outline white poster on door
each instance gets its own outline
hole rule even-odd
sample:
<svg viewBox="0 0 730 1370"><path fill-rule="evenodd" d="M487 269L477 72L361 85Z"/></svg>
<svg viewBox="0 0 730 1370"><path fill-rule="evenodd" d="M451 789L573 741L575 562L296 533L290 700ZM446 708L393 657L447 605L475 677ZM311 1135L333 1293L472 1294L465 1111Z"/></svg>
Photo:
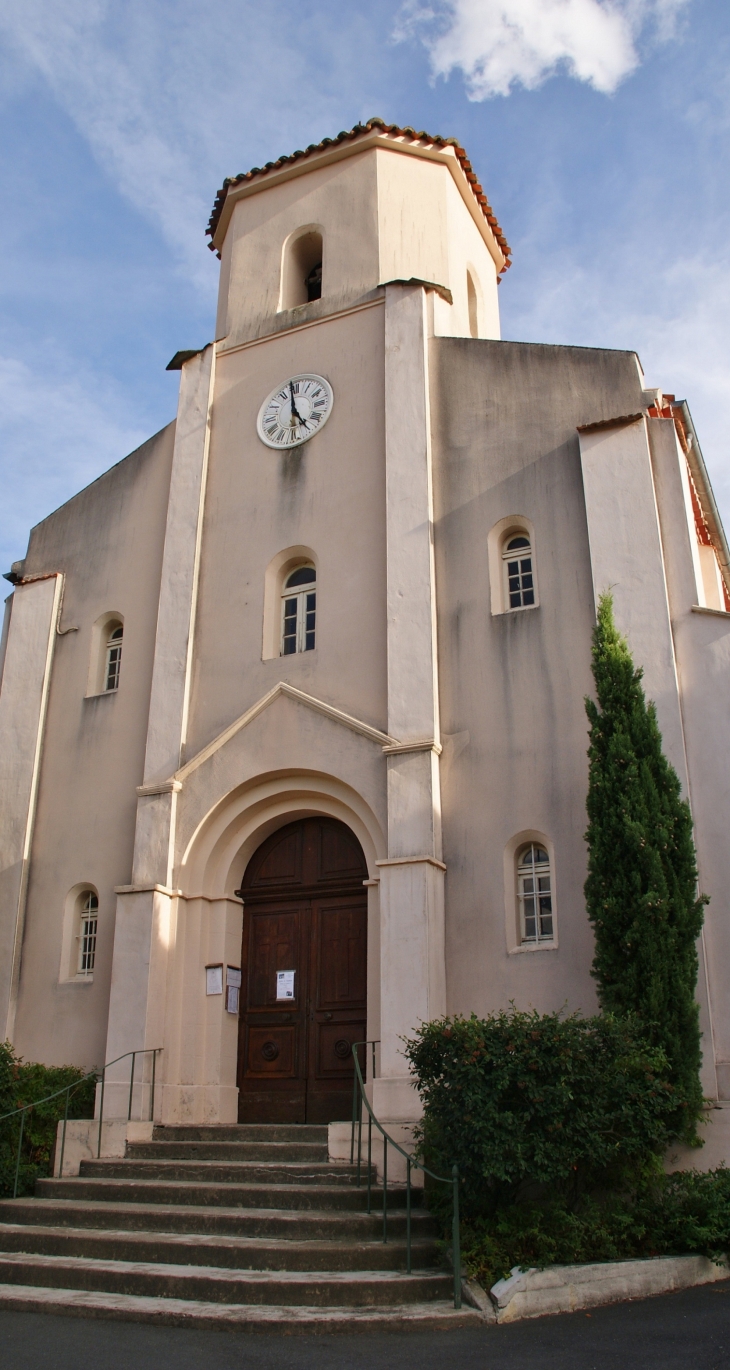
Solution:
<svg viewBox="0 0 730 1370"><path fill-rule="evenodd" d="M295 970L282 970L277 972L276 979L277 990L276 995L277 1000L292 1000L294 997L294 990Z"/></svg>

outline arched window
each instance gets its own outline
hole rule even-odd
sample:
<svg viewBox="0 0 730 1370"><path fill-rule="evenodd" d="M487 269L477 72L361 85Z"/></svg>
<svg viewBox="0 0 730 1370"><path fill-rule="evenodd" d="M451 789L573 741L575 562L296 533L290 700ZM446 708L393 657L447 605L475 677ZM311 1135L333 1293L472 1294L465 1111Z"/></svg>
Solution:
<svg viewBox="0 0 730 1370"><path fill-rule="evenodd" d="M517 852L517 893L519 908L520 936L523 944L554 941L554 921L550 862L547 850L535 841Z"/></svg>
<svg viewBox="0 0 730 1370"><path fill-rule="evenodd" d="M470 270L467 270L467 299L468 311L469 331L471 338L478 338L479 334L478 305L478 301L477 290L474 278Z"/></svg>
<svg viewBox="0 0 730 1370"><path fill-rule="evenodd" d="M108 625L106 641L106 652L104 678L104 692L117 690L119 685L122 652L123 634L123 625L113 622Z"/></svg>
<svg viewBox="0 0 730 1370"><path fill-rule="evenodd" d="M78 949L76 970L77 976L89 976L93 974L95 962L98 921L98 895L92 890L84 890L78 897L77 903L78 909Z"/></svg>
<svg viewBox="0 0 730 1370"><path fill-rule="evenodd" d="M513 532L504 539L502 550L503 572L505 583L505 607L516 609L534 606L536 602L532 549L530 539L524 532Z"/></svg>
<svg viewBox="0 0 730 1370"><path fill-rule="evenodd" d="M280 302L280 310L291 309L320 299L322 295L323 237L321 230L315 226L310 226L291 236L284 245Z"/></svg>
<svg viewBox="0 0 730 1370"><path fill-rule="evenodd" d="M316 570L310 563L298 567L286 576L282 592L282 624L281 655L286 655L313 650L315 645L316 593Z"/></svg>

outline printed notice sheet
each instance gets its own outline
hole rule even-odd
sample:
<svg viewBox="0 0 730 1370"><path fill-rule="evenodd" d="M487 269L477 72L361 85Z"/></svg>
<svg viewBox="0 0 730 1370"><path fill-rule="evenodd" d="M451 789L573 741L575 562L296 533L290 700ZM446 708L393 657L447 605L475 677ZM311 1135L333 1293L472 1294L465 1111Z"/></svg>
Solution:
<svg viewBox="0 0 730 1370"><path fill-rule="evenodd" d="M295 970L282 970L277 972L277 991L276 996L277 1000L290 1000L294 998L294 990Z"/></svg>

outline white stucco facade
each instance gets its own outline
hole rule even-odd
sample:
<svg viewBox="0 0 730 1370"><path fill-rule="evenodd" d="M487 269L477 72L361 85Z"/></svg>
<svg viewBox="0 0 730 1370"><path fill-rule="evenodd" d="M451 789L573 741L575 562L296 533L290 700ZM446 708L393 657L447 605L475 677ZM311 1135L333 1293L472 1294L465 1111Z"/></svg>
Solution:
<svg viewBox="0 0 730 1370"><path fill-rule="evenodd" d="M26 560L15 565L0 700L0 1013L17 1050L26 1058L91 1067L130 1052L159 1047L155 1116L166 1122L234 1122L239 1115L238 1020L222 994L206 994L206 966L240 967L243 907L237 892L256 849L282 827L319 814L340 821L357 837L367 869L367 1037L380 1043L373 1099L382 1119L407 1124L419 1115L401 1044L419 1022L445 1013L486 1013L507 1006L593 1010L592 935L583 904L587 727L582 698L591 691L590 642L598 595L611 587L618 617L657 709L666 749L693 807L701 887L710 896L699 981L706 1093L729 1098L730 848L727 842L730 649L727 549L687 407L647 388L634 353L499 342L497 283L508 259L503 237L459 148L376 124L226 185L219 199L212 239L222 258L216 339L183 362L177 420L32 531ZM326 378L335 398L327 425L303 445L275 452L256 433L259 408L276 386L303 372ZM282 578L296 565L316 568L316 647L281 655ZM532 842L549 855L553 935L530 940L521 921L517 867ZM322 297L285 308L300 236L321 247ZM505 539L518 534L530 545L534 600L510 606ZM77 891L99 899L93 972L77 972ZM121 670L114 690L104 686L104 625L124 625ZM104 1116L127 1117L128 1066L109 1071Z"/></svg>

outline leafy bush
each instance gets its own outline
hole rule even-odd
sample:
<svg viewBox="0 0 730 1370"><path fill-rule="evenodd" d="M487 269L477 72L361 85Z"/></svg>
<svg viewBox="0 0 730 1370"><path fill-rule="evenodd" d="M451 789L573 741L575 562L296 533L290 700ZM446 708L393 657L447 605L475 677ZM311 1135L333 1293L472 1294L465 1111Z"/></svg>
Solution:
<svg viewBox="0 0 730 1370"><path fill-rule="evenodd" d="M697 894L697 873L690 806L681 796L680 780L663 752L654 703L647 703L641 683L643 670L635 668L627 644L614 625L611 595L600 598L593 642L593 670L599 707L585 700L590 724L588 818L589 873L585 888L588 915L595 932L594 974L602 1009L616 1014L633 1013L642 1020L648 1040L665 1049L676 1094L675 1134L692 1143L702 1108L700 1032L696 996L698 965L696 942L702 926L705 896Z"/></svg>
<svg viewBox="0 0 730 1370"><path fill-rule="evenodd" d="M405 1048L425 1106L418 1144L427 1164L446 1177L455 1161L459 1167L464 1268L488 1287L516 1265L526 1267L669 1254L700 1253L716 1258L730 1249L730 1171L663 1173L662 1157L675 1134L676 1096L664 1050L648 1043L636 1018L525 1013L512 1009L485 1019L446 1018L424 1025ZM428 1205L447 1220L450 1206L449 1187L433 1184Z"/></svg>
<svg viewBox="0 0 730 1370"><path fill-rule="evenodd" d="M642 1182L634 1194L621 1196L583 1197L574 1210L561 1200L519 1203L498 1209L491 1220L462 1225L462 1260L467 1273L488 1288L497 1280L506 1276L513 1266L542 1268L551 1264L567 1264L677 1254L701 1254L718 1260L730 1250L730 1170L722 1169L709 1173L681 1172Z"/></svg>
<svg viewBox="0 0 730 1370"><path fill-rule="evenodd" d="M35 1063L25 1063L13 1053L11 1044L0 1044L0 1117L33 1101L44 1099L69 1085L77 1086L70 1095L68 1118L92 1118L94 1113L95 1081L75 1066L49 1067ZM64 1117L65 1097L61 1094L47 1102L38 1104L25 1113L18 1188L18 1194L32 1193L36 1177L49 1174L58 1121ZM19 1115L0 1120L0 1196L13 1195L20 1125Z"/></svg>
<svg viewBox="0 0 730 1370"><path fill-rule="evenodd" d="M463 1217L472 1223L489 1217L505 1205L541 1197L544 1190L574 1206L583 1193L631 1187L642 1175L656 1170L672 1135L669 1122L676 1106L666 1058L661 1048L648 1046L634 1020L627 1018L544 1015L509 1010L485 1019L446 1018L424 1025L405 1048L425 1107L420 1143L434 1169L448 1175L454 1161L460 1166Z"/></svg>

